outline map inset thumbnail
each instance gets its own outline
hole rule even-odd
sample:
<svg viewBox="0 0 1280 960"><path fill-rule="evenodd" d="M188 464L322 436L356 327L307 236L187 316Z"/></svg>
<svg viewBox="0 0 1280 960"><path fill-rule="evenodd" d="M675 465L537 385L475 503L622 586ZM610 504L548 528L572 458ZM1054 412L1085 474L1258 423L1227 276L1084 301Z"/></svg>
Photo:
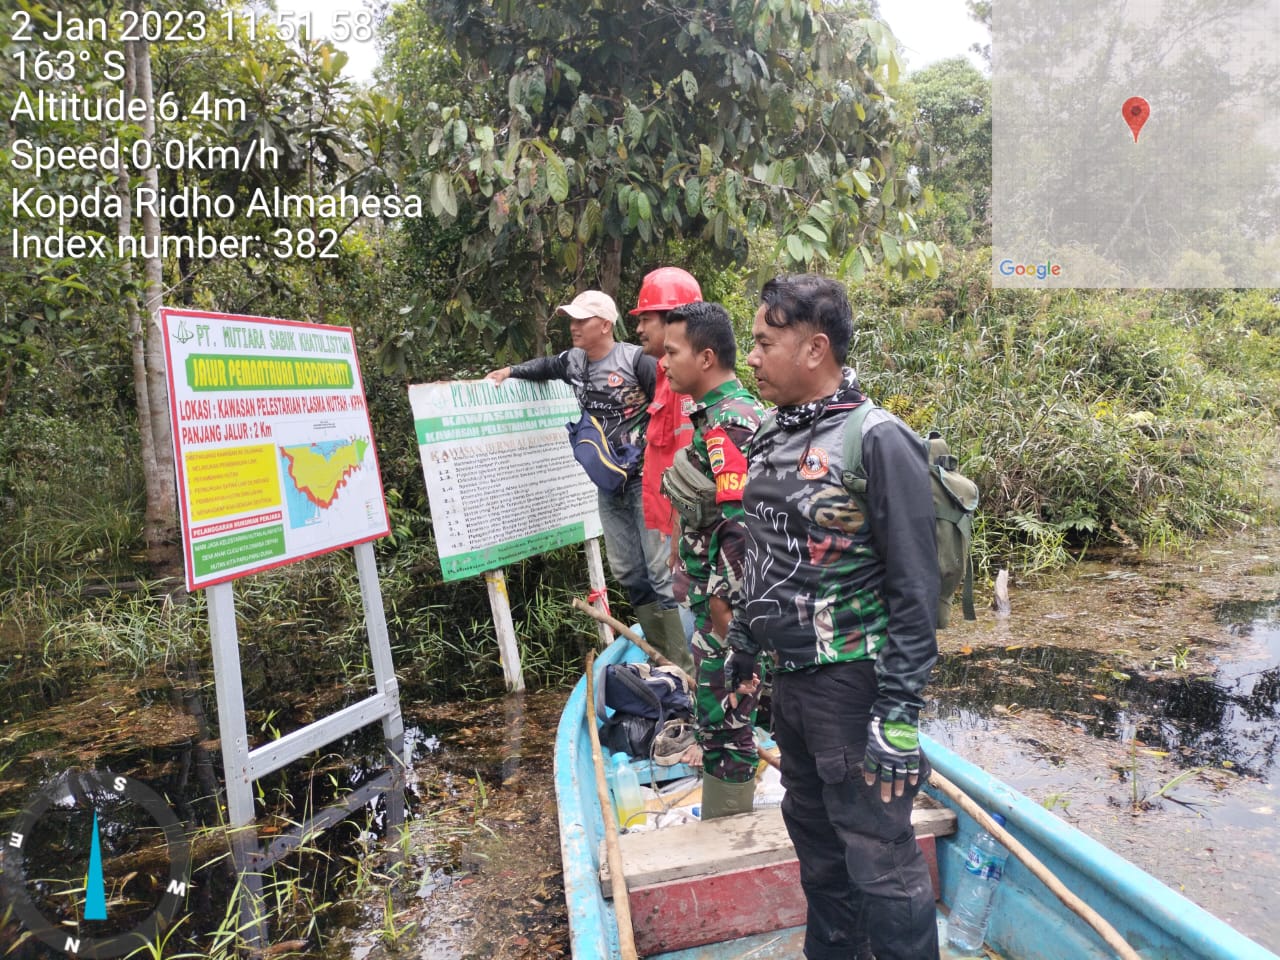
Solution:
<svg viewBox="0 0 1280 960"><path fill-rule="evenodd" d="M993 20L993 280L998 287L1280 287L1280 0L1236 0L1230 3L1194 3L1183 0L1070 0L1061 4L1035 0L1001 0L992 6ZM1150 107L1136 139L1122 108L1136 96Z"/></svg>

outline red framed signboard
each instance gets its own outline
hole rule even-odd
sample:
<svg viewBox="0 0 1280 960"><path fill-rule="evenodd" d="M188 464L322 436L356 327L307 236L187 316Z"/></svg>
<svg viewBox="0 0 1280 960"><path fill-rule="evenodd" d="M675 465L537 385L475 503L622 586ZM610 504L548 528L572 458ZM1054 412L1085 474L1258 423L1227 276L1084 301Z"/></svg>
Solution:
<svg viewBox="0 0 1280 960"><path fill-rule="evenodd" d="M268 318L166 308L161 311L187 585L194 590L385 536L390 529L352 329Z"/></svg>

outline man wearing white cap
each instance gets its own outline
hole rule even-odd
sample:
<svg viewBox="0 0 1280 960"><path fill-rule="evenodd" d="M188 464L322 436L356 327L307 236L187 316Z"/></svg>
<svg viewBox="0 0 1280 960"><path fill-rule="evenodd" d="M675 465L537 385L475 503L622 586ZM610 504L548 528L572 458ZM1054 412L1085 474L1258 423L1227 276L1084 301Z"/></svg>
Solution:
<svg viewBox="0 0 1280 960"><path fill-rule="evenodd" d="M580 407L598 420L611 447L618 450L628 445L642 449L657 381L657 362L637 345L616 341L613 333L619 317L615 301L606 293L589 289L555 311L568 318L573 347L552 357L537 358L489 372L485 379L499 385L510 376L532 380L562 380L572 385ZM661 535L645 526L640 472L638 468L617 493L596 491L610 569L623 587L641 624L660 621L662 611L675 608ZM651 637L667 656L679 662L674 653L687 655L682 631L670 631L678 650L666 651L666 635Z"/></svg>

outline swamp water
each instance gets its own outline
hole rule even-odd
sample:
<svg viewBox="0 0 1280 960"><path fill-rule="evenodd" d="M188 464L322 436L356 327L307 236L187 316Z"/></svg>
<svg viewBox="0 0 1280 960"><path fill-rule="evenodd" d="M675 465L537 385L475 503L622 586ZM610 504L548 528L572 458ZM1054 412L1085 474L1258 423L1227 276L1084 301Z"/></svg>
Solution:
<svg viewBox="0 0 1280 960"><path fill-rule="evenodd" d="M1013 615L1001 620L988 611L939 635L943 653L928 692L927 731L1275 951L1279 949L1280 832L1276 818L1280 728L1280 573L1261 534L1191 560L1089 563L1031 589L1013 589ZM448 703L423 703L413 690L412 664L400 664L410 769L410 827L387 838L378 806L356 815L283 863L268 888L274 913L273 955L375 960L396 955L435 960L540 960L569 954L552 782L552 741L566 690ZM212 688L196 677L178 691L170 681L74 677L22 690L0 731L0 820L5 821L42 780L71 764L128 772L166 794L187 822L211 829L220 820L214 796L223 772L211 720ZM268 835L378 772L382 762L376 728L265 782L261 803ZM223 926L234 883L215 829L197 838L189 928L202 936L174 940L167 955L209 943L208 932ZM326 683L295 697L265 685L246 697L257 742L363 697L364 692ZM13 957L64 956L27 943ZM17 935L12 926L0 932L0 955ZM83 846L88 838L68 835L67 844Z"/></svg>
<svg viewBox="0 0 1280 960"><path fill-rule="evenodd" d="M1205 604L1205 622L1168 624L1180 637L1171 644L1103 643L1124 626L1118 622L1083 624L1092 613L1066 615L1082 627L1075 646L1035 645L1035 625L988 624L1004 635L1000 646L948 645L931 684L932 700L924 728L936 738L1274 951L1280 951L1280 919L1275 910L1280 879L1280 599L1228 600ZM1061 607L1039 614L1043 622L1061 621ZM1184 638L1187 629L1204 631L1200 637Z"/></svg>

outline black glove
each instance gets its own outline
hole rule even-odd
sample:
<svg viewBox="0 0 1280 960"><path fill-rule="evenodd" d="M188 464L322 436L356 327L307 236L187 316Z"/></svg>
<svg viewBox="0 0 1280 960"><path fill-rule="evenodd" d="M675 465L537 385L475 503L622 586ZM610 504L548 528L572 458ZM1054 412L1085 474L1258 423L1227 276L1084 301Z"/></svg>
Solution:
<svg viewBox="0 0 1280 960"><path fill-rule="evenodd" d="M903 795L907 783L915 784L919 779L920 759L918 723L886 720L873 715L868 727L866 752L864 762L864 775L868 786L880 779L882 800L888 802L892 796L899 797Z"/></svg>
<svg viewBox="0 0 1280 960"><path fill-rule="evenodd" d="M726 654L724 664L724 677L726 690L732 694L738 694L740 685L746 684L749 688L754 680L757 669L757 659L755 655L730 648Z"/></svg>
<svg viewBox="0 0 1280 960"><path fill-rule="evenodd" d="M736 694L740 685L745 684L749 686L753 683L757 670L757 657L759 646L752 637L745 620L735 617L731 622L726 633L725 641L727 649L724 664L725 689L732 694Z"/></svg>
<svg viewBox="0 0 1280 960"><path fill-rule="evenodd" d="M733 650L748 654L754 657L760 652L760 646L754 639L746 620L740 617L735 616L731 621L726 632L725 641L726 646Z"/></svg>

